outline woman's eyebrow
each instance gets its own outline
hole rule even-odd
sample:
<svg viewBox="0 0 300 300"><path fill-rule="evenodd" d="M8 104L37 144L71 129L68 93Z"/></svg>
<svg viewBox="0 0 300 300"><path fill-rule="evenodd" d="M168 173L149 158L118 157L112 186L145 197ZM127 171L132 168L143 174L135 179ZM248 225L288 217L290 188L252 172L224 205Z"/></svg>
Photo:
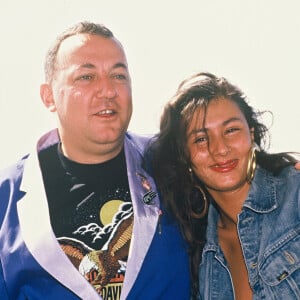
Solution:
<svg viewBox="0 0 300 300"><path fill-rule="evenodd" d="M210 130L208 129L210 128L202 127L200 128L195 128L189 133L188 137L189 137L194 134L201 133L205 133ZM232 122L237 121L241 121L241 118L237 117L233 117L231 118L230 118L226 120L221 124L224 126L225 126Z"/></svg>
<svg viewBox="0 0 300 300"><path fill-rule="evenodd" d="M231 117L233 118L229 118L229 119L224 121L223 124L224 125L226 125L232 122L237 121L242 121L241 118L237 117Z"/></svg>

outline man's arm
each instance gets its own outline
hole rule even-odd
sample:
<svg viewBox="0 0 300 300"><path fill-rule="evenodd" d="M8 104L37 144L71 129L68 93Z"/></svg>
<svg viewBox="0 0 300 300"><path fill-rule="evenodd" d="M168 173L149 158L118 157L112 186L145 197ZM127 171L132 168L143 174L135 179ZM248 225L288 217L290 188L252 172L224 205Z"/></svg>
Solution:
<svg viewBox="0 0 300 300"><path fill-rule="evenodd" d="M1 300L9 300L9 297L8 296L6 287L3 273L2 264L1 259L0 261L0 290Z"/></svg>

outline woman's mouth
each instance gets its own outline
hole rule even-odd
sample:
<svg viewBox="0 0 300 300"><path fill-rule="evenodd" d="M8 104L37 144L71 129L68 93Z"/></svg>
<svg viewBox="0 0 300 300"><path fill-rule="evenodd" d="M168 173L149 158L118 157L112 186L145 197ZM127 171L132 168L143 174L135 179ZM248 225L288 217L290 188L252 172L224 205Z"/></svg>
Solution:
<svg viewBox="0 0 300 300"><path fill-rule="evenodd" d="M224 173L229 172L235 168L238 164L238 159L233 159L235 160L230 160L223 162L218 163L210 166L211 169L217 172Z"/></svg>

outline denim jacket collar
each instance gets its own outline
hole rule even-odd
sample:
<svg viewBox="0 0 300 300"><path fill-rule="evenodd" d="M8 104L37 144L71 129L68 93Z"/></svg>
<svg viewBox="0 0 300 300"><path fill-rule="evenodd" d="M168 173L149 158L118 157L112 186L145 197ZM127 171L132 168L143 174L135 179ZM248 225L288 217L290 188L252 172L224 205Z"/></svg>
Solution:
<svg viewBox="0 0 300 300"><path fill-rule="evenodd" d="M268 213L272 211L277 208L278 204L276 198L276 178L272 176L269 172L262 168L258 166L256 170L255 176L250 188L248 196L244 203L243 208L247 208L261 214ZM219 218L219 214L215 206L211 204L209 210L208 217L207 238L207 242L205 246L204 251L213 251L217 252L221 250L219 250L217 233L216 226ZM260 189L260 193L256 192ZM264 187L263 189L260 187Z"/></svg>
<svg viewBox="0 0 300 300"><path fill-rule="evenodd" d="M248 196L243 206L248 208L258 213L268 213L272 211L278 207L278 204L276 198L276 177L272 176L268 171L258 166L256 170L255 176L250 188Z"/></svg>

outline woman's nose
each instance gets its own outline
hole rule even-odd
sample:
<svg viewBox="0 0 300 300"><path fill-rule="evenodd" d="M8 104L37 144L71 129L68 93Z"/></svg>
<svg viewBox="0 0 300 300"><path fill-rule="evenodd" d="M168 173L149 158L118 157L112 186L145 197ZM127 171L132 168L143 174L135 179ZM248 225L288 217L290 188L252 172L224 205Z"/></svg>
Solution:
<svg viewBox="0 0 300 300"><path fill-rule="evenodd" d="M230 150L230 148L226 140L222 137L219 136L209 140L209 149L212 155L218 155L225 156Z"/></svg>

